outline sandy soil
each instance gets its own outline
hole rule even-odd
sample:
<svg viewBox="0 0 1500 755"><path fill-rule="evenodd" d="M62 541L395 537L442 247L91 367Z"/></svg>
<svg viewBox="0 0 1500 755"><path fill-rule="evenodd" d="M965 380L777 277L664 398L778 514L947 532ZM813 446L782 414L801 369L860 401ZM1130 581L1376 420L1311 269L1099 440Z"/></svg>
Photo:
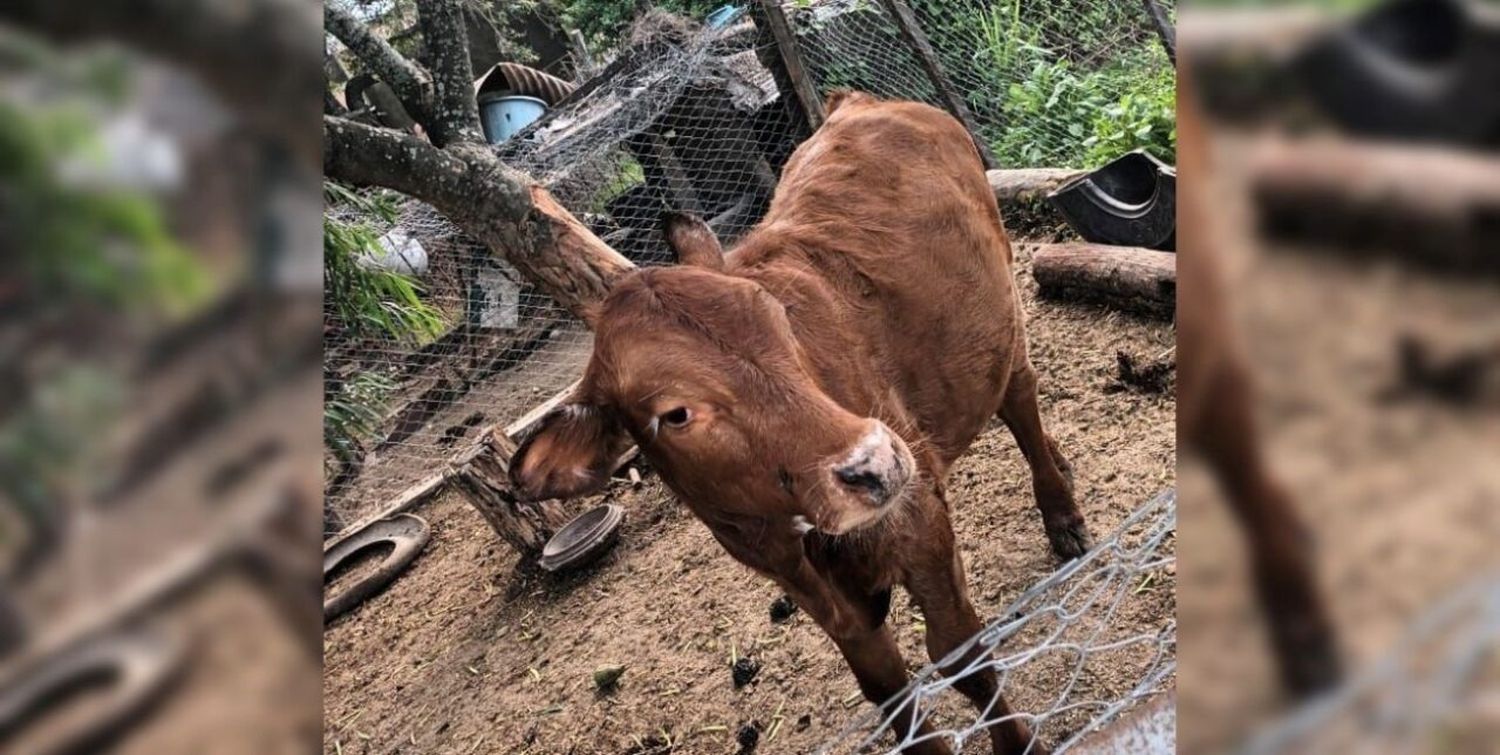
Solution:
<svg viewBox="0 0 1500 755"><path fill-rule="evenodd" d="M1500 536L1500 422L1500 397L1493 394L1467 405L1450 405L1418 398L1381 399L1397 381L1396 340L1400 333L1416 332L1442 346L1476 340L1496 343L1500 311L1492 283L1434 280L1384 264L1357 265L1314 250L1278 249L1255 260L1241 288L1244 316L1260 375L1269 446L1275 468L1293 491L1317 540L1322 580L1353 669L1383 655L1409 624L1450 590L1497 566L1495 544ZM1282 709L1267 659L1261 622L1249 594L1241 544L1220 498L1196 465L1184 464L1180 526L1187 534L1180 552L1179 753L1215 752L1237 741Z"/></svg>
<svg viewBox="0 0 1500 755"><path fill-rule="evenodd" d="M113 751L126 755L162 753L222 753L226 755L257 755L306 752L317 736L319 692L314 672L317 662L306 642L292 631L262 590L239 575L226 575L204 585L157 620L179 631L189 643L182 675L147 720L116 745Z"/></svg>
<svg viewBox="0 0 1500 755"><path fill-rule="evenodd" d="M761 740L757 753L801 753L815 750L868 707L851 698L857 687L830 640L800 611L787 624L772 624L767 609L781 593L725 555L699 523L650 479L637 490L619 482L603 495L629 511L619 547L586 572L561 579L518 575L514 556L455 493L444 493L418 511L433 525L432 541L410 570L382 593L333 623L325 632L324 751L330 753L718 753L739 751L735 733L745 723L784 720L775 738ZM1173 328L1096 309L1036 302L1024 244L1017 254L1034 360L1042 373L1043 416L1076 469L1080 505L1096 533L1107 533L1152 495L1175 482L1173 396L1109 390L1118 348L1149 359L1172 348ZM993 617L1028 586L1055 569L1030 492L1029 474L1008 432L996 423L982 436L949 478L956 523L974 600L982 616ZM1176 604L1169 584L1141 595L1117 620L1151 632L1172 616ZM911 669L925 664L919 619L899 592L890 616ZM1121 669L1091 668L1084 683L1100 699L1122 694L1136 679ZM753 657L762 667L753 682L737 691L731 680L731 657ZM609 663L627 666L615 692L597 694L591 672ZM1021 687L1007 691L1015 708L1028 709L1044 704ZM598 501L574 502L575 511Z"/></svg>

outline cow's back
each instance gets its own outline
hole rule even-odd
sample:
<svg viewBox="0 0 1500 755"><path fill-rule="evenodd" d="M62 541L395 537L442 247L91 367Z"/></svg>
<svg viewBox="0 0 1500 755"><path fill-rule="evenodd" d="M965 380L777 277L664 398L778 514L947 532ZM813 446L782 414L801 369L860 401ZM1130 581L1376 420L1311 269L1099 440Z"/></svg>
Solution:
<svg viewBox="0 0 1500 755"><path fill-rule="evenodd" d="M750 257L799 256L796 263L812 270L838 292L839 317L813 326L840 332L824 334L809 356L835 384L874 383L875 398L868 384L830 391L853 410L880 417L898 429L908 419L914 420L945 466L963 452L994 414L1016 358L1024 351L1009 246L979 155L965 129L947 113L920 103L882 101L853 93L834 98L828 120L789 160L766 218L747 242ZM891 416L893 403L897 397L907 416Z"/></svg>

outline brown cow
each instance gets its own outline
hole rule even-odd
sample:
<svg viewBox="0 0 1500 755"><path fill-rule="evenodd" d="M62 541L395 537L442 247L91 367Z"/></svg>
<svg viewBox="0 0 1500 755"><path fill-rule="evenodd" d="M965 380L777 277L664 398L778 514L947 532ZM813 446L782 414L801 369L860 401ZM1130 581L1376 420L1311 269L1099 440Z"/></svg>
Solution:
<svg viewBox="0 0 1500 755"><path fill-rule="evenodd" d="M1179 372L1178 435L1184 451L1199 453L1211 469L1247 537L1257 593L1268 624L1283 687L1296 696L1308 695L1331 686L1341 676L1335 636L1316 584L1308 536L1291 498L1267 466L1254 416L1252 381L1241 335L1228 314L1228 286L1222 270L1229 240L1226 227L1208 207L1209 146L1188 66L1184 60L1178 87L1179 165L1178 228L1179 272L1177 332Z"/></svg>
<svg viewBox="0 0 1500 755"><path fill-rule="evenodd" d="M892 585L904 585L926 617L929 656L937 662L983 628L970 602L944 493L946 472L997 413L1010 428L1030 466L1037 501L1053 550L1064 559L1080 555L1090 541L1073 497L1070 467L1044 430L1038 411L1036 374L1028 358L1007 237L974 144L957 120L930 106L842 92L829 99L827 122L791 156L766 218L727 255L702 220L668 216L665 231L681 265L637 271L618 283L596 313L594 351L577 392L519 445L510 471L517 493L532 500L582 495L602 487L617 453L633 439L662 477L735 559L776 580L838 644L868 700L883 704L907 684L904 661L885 622ZM991 669L969 674L955 685L992 718L1009 715ZM1012 718L990 728L994 753L1022 753L1033 738L1025 722ZM933 738L908 749L920 753L948 753L948 745ZM913 711L908 704L897 715L898 730L909 731Z"/></svg>

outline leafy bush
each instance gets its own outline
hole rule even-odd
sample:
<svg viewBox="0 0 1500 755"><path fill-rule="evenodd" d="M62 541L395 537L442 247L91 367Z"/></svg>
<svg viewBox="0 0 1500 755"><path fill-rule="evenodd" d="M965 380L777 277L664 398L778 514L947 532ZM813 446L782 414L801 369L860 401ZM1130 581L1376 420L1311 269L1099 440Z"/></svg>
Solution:
<svg viewBox="0 0 1500 755"><path fill-rule="evenodd" d="M332 214L324 214L324 247L325 301L337 324L349 332L424 344L439 336L448 327L442 313L422 299L420 284L408 276L362 264L361 257L381 255L383 251L377 235L368 223L336 219ZM391 196L381 193L363 197L335 183L324 183L329 204L353 205L361 214L389 223L395 221L395 208Z"/></svg>
<svg viewBox="0 0 1500 755"><path fill-rule="evenodd" d="M1077 24L1084 33L1061 49L1048 46L1057 36L1028 19L1019 0L1008 0L981 11L975 20L980 36L978 63L969 67L982 84L972 89L971 103L980 117L982 134L1004 167L1049 165L1095 167L1133 149L1144 148L1166 161L1175 159L1175 72L1154 38L1141 39L1123 47L1124 54L1099 60L1086 59L1079 51L1089 49L1083 42L1109 28L1120 34L1119 19L1090 19ZM1115 3L1100 3L1099 7L1115 7ZM994 91L1005 95L994 99Z"/></svg>

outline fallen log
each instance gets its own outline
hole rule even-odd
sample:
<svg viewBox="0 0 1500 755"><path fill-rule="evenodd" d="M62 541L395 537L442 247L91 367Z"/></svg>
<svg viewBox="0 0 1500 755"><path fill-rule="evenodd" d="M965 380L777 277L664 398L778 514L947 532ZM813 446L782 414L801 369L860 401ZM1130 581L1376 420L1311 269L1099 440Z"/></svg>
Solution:
<svg viewBox="0 0 1500 755"><path fill-rule="evenodd" d="M1500 274L1500 257L1494 251L1500 242L1500 158L1432 146L1317 139L1294 140L1275 138L1249 144L1246 167L1261 230L1271 238L1315 244L1324 249L1362 258L1378 253L1424 269L1461 274Z"/></svg>
<svg viewBox="0 0 1500 755"><path fill-rule="evenodd" d="M1141 248L1080 243L1037 245L1032 258L1033 274L1039 285L1042 296L1052 299L1093 303L1154 318L1170 320L1175 315L1176 254Z"/></svg>
<svg viewBox="0 0 1500 755"><path fill-rule="evenodd" d="M1027 169L993 169L986 172L988 181L998 201L1002 206L1022 200L1040 200L1069 181L1088 172L1082 169L1070 168L1031 168Z"/></svg>

